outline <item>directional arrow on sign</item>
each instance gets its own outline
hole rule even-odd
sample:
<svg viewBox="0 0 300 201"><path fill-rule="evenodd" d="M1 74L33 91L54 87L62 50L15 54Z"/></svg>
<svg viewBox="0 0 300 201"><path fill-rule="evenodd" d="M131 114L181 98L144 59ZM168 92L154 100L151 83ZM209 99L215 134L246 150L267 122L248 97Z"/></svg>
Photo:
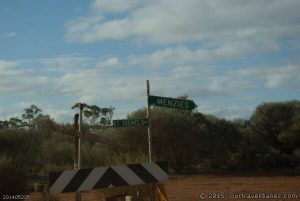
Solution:
<svg viewBox="0 0 300 201"><path fill-rule="evenodd" d="M149 124L149 123L148 119L128 119L130 120L124 119L120 119L122 120L113 120L113 127L131 127L148 126Z"/></svg>
<svg viewBox="0 0 300 201"><path fill-rule="evenodd" d="M170 98L165 97L153 96L150 95L148 99L149 104L155 106L159 106L171 108L182 109L187 110L191 110L197 107L197 105L191 100L186 100Z"/></svg>

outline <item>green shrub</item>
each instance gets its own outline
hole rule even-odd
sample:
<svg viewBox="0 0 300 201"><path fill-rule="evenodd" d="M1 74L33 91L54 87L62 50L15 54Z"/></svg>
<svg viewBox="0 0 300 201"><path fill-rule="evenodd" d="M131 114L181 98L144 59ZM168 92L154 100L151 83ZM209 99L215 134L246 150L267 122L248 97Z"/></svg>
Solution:
<svg viewBox="0 0 300 201"><path fill-rule="evenodd" d="M25 172L18 168L13 160L7 156L2 154L0 157L0 193L9 195L9 194L13 195L14 194L23 194L27 192L28 188L28 183Z"/></svg>

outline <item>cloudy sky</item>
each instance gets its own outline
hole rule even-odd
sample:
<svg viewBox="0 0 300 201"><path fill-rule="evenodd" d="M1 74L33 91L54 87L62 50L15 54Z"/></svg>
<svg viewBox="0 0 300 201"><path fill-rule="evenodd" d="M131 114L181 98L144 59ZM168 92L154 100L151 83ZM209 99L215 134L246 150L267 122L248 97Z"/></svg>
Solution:
<svg viewBox="0 0 300 201"><path fill-rule="evenodd" d="M15 116L20 116L24 107L35 104L58 121L71 121L74 113L70 107L75 103L81 101L102 107L115 106L115 118L124 118L127 113L146 106L146 91L145 80L150 79L151 94L160 96L175 97L186 94L197 103L199 112L213 114L226 119L248 118L257 105L264 102L300 99L300 0L253 0L249 1L233 0L220 1L210 0L96 0L89 1L69 0L35 1L31 0L0 1L0 120Z"/></svg>

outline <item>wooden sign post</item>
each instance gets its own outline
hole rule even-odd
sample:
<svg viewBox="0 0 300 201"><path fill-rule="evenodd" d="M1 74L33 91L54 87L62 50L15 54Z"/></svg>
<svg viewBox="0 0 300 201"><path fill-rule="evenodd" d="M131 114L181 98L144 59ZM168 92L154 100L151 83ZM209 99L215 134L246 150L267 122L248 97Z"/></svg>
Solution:
<svg viewBox="0 0 300 201"><path fill-rule="evenodd" d="M149 100L150 92L150 85L149 80L146 81L147 93L147 112L148 126L148 130L147 128L148 134L148 146L149 158L149 162L153 161L152 160L151 143L151 113Z"/></svg>

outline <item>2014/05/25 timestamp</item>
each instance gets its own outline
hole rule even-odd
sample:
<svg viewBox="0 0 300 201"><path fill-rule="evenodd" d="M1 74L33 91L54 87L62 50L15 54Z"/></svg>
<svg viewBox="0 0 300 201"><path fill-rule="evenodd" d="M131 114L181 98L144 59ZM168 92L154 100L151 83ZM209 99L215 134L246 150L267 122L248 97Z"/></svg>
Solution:
<svg viewBox="0 0 300 201"><path fill-rule="evenodd" d="M2 196L2 200L25 200L30 199L31 196L27 194L26 195L20 194L13 195L3 194Z"/></svg>

